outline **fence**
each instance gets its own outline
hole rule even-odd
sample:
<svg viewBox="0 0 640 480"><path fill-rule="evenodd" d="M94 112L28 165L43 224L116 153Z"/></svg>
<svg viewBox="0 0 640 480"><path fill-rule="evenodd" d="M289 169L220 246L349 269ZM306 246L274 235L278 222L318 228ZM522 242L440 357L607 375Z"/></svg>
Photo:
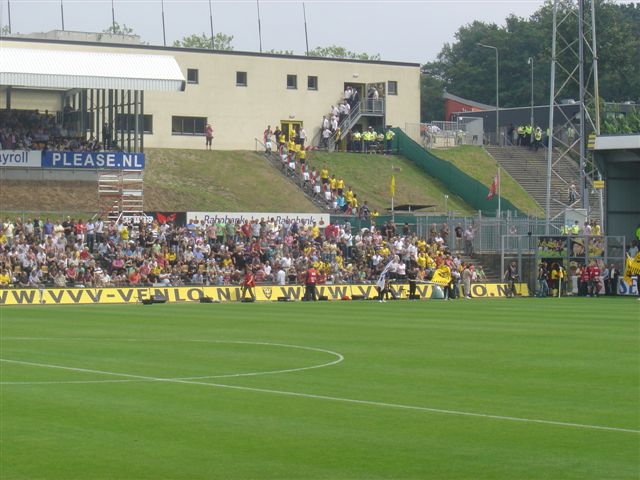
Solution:
<svg viewBox="0 0 640 480"><path fill-rule="evenodd" d="M598 236L524 235L514 234L501 236L501 272L505 271L508 264L515 261L523 281L528 284L530 293L535 292L538 286L537 276L539 263L546 262L550 268L552 263L557 263L565 269L567 275L563 289L564 293L577 293L577 279L574 268L579 265L588 265L592 261L596 261L602 268L614 263L622 273L625 263L625 238L621 236Z"/></svg>
<svg viewBox="0 0 640 480"><path fill-rule="evenodd" d="M497 208L497 198L487 200L488 187L463 172L450 162L441 159L427 151L400 129L396 128L394 142L396 142L397 151L412 161L430 175L441 181L450 192L460 197L470 205L486 214L496 214ZM525 216L510 202L502 197L501 202L503 212L511 211L513 216Z"/></svg>

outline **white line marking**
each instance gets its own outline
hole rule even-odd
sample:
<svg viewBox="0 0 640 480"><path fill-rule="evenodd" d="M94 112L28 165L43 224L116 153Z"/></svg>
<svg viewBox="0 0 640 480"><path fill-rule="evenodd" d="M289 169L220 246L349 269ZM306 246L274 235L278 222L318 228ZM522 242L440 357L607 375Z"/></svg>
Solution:
<svg viewBox="0 0 640 480"><path fill-rule="evenodd" d="M313 394L268 389L240 386L202 382L191 380L169 379L88 369L6 359L0 359L0 362L74 371L132 378L149 381L197 385L238 390L315 399L372 406L419 411L444 414L500 420L516 422L541 424L585 429L622 432L640 434L640 430L624 428L582 424L568 422L505 416L417 406L344 398Z"/></svg>
<svg viewBox="0 0 640 480"><path fill-rule="evenodd" d="M106 338L52 337L5 337L4 340L35 340L39 341L62 340L79 341L96 340L100 341L151 342L161 342L166 341L177 342L215 343L228 344L262 345L288 348L326 353L336 357L333 361L322 364L295 368L277 370L229 374L217 375L182 377L171 377L165 379L167 380L195 380L206 379L269 375L284 373L289 373L322 368L336 365L344 360L344 356L337 352L319 348L285 344L265 342L237 341L208 340L204 339L188 339L184 340L115 338L111 339ZM0 381L0 385L30 385L63 384L102 383L120 383L140 381L144 380L95 380L91 381L32 381L28 382L8 381Z"/></svg>

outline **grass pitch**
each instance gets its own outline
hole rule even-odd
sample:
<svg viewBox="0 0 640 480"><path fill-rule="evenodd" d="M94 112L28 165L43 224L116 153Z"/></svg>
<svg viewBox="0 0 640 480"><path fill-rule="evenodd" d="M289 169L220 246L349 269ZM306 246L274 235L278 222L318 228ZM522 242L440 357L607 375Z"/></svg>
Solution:
<svg viewBox="0 0 640 480"><path fill-rule="evenodd" d="M208 479L215 478L330 479L417 478L452 479L638 479L640 456L639 374L640 370L640 306L634 298L594 299L589 298L402 302L325 302L313 304L181 304L142 306L3 307L0 311L1 342L0 479Z"/></svg>

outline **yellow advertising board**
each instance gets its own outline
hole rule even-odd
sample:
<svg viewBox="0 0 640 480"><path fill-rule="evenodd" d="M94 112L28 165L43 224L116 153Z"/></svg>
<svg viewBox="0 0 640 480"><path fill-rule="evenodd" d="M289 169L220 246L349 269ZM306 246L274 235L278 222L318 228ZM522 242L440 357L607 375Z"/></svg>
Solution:
<svg viewBox="0 0 640 480"><path fill-rule="evenodd" d="M128 304L137 303L156 297L165 297L168 303L187 302L199 302L201 298L208 297L217 302L230 302L239 301L241 297L240 287L234 286L212 287L192 287L97 288L40 289L0 289L0 306L17 305L61 305L84 304ZM317 294L331 300L356 297L366 299L376 299L378 292L375 285L363 284L359 285L325 285L317 287ZM254 289L257 301L277 301L280 296L295 300L302 300L305 286L295 285L293 286L259 286ZM479 284L472 284L472 296L478 298L505 297L508 287L506 283L494 284ZM395 296L402 299L408 298L408 284L395 284L390 287ZM417 293L421 299L432 299L434 285L423 285L417 287ZM523 296L529 296L527 284L518 284L515 289Z"/></svg>

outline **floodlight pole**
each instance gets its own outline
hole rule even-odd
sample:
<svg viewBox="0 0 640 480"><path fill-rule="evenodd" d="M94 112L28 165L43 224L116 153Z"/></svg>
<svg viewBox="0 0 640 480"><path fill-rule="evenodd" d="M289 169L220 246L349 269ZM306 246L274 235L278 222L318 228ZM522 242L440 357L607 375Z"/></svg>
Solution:
<svg viewBox="0 0 640 480"><path fill-rule="evenodd" d="M531 101L530 99L531 105L531 115L530 124L532 128L530 139L532 145L533 145L534 135L534 61L533 57L529 57L528 62L531 67Z"/></svg>
<svg viewBox="0 0 640 480"><path fill-rule="evenodd" d="M63 0L60 0L61 21L61 27L63 32L65 30L64 17Z"/></svg>
<svg viewBox="0 0 640 480"><path fill-rule="evenodd" d="M8 14L8 33L10 34L12 33L11 16L11 7L10 0L7 0Z"/></svg>
<svg viewBox="0 0 640 480"><path fill-rule="evenodd" d="M303 12L305 31L306 50L306 54L308 57L309 53L309 49L308 36L307 25L306 12L305 3L303 2L302 4L303 8Z"/></svg>
<svg viewBox="0 0 640 480"><path fill-rule="evenodd" d="M115 12L114 5L114 0L111 0L112 12L112 26L113 34L117 33L116 32Z"/></svg>
<svg viewBox="0 0 640 480"><path fill-rule="evenodd" d="M163 43L166 48L166 34L165 23L164 4L164 0L161 0L162 20L163 39Z"/></svg>
<svg viewBox="0 0 640 480"><path fill-rule="evenodd" d="M256 0L257 8L258 21L258 25L259 41L260 53L262 53L262 47L261 28L260 13L259 0Z"/></svg>
<svg viewBox="0 0 640 480"><path fill-rule="evenodd" d="M212 8L211 0L209 0L209 4L210 22L211 42L211 50L215 50L214 29L213 25Z"/></svg>

